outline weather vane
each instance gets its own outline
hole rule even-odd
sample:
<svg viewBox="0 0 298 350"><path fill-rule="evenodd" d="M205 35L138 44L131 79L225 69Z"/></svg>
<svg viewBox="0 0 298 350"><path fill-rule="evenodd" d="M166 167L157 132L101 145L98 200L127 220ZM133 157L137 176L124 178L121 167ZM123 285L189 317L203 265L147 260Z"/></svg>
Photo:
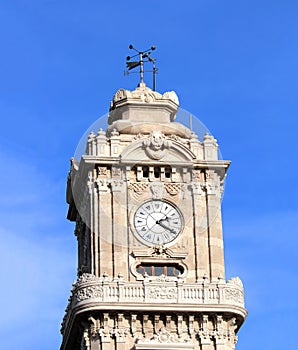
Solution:
<svg viewBox="0 0 298 350"><path fill-rule="evenodd" d="M152 72L153 74L153 91L157 90L156 89L156 75L158 70L156 67L156 59L155 59L150 56L151 52L155 50L157 46L151 46L151 48L144 51L140 51L133 47L133 45L129 45L129 49L133 50L137 52L138 53L133 56L127 56L126 59L126 64L127 70L123 74L128 75L134 73L138 73L136 72L128 72L131 70L139 66L140 67L139 71L140 77L140 83L144 83L144 72ZM150 61L153 65L153 69L151 70L144 70L144 63L145 63ZM137 61L129 61L135 57L139 56L139 60Z"/></svg>

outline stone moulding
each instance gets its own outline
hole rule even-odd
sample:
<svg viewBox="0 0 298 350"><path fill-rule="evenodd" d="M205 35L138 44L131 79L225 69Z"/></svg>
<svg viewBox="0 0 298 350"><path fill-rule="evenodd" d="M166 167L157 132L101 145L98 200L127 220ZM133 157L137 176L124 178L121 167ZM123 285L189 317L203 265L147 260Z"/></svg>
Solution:
<svg viewBox="0 0 298 350"><path fill-rule="evenodd" d="M108 276L102 277L96 277L89 274L85 274L73 284L70 298L62 324L62 335L67 326L72 315L79 310L80 313L91 308L115 308L116 304L123 308L127 307L131 310L133 302L134 308L146 307L146 303L151 308L157 307L162 303L163 307L169 307L175 309L175 306L194 309L200 309L200 305L205 308L216 309L221 308L225 310L231 309L243 319L246 315L246 311L244 307L244 292L239 278L232 279L226 283L221 280L217 283L185 283L181 280L172 281L166 281L161 279L151 280L144 279L142 282L125 282L122 277L112 280Z"/></svg>
<svg viewBox="0 0 298 350"><path fill-rule="evenodd" d="M150 350L159 349L165 349L170 350L171 348L176 349L194 349L194 344L190 343L190 339L186 340L186 339L183 340L179 339L177 335L168 331L163 327L162 327L157 334L156 334L150 339L141 340L141 339L136 342L135 346L135 350L142 349Z"/></svg>
<svg viewBox="0 0 298 350"><path fill-rule="evenodd" d="M139 110L139 114L143 110L147 111L151 109L155 109L161 112L167 111L168 117L168 122L173 121L179 106L179 102L178 97L174 91L167 92L163 94L153 91L149 88L143 83L133 91L126 90L121 88L116 93L111 101L108 122L110 124L119 119L129 119L133 118L134 114L134 110ZM127 113L128 110L131 113Z"/></svg>

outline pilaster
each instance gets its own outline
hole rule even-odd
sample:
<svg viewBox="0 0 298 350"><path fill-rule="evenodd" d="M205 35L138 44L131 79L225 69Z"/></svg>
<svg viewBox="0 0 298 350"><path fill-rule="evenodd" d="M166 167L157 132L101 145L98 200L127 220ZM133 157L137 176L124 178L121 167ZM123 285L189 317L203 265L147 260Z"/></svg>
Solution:
<svg viewBox="0 0 298 350"><path fill-rule="evenodd" d="M205 181L206 201L207 209L208 231L208 240L210 260L210 281L216 281L219 277L224 278L225 275L224 264L223 238L222 233L221 206L220 179L218 174L214 170L208 169L205 173Z"/></svg>
<svg viewBox="0 0 298 350"><path fill-rule="evenodd" d="M113 238L114 260L114 276L118 276L118 273L122 273L125 279L128 279L128 269L127 264L128 258L127 254L128 240L128 233L127 210L127 198L126 183L120 167L112 167L111 189L112 195L112 216Z"/></svg>
<svg viewBox="0 0 298 350"><path fill-rule="evenodd" d="M99 264L98 275L102 277L104 273L106 273L111 276L113 272L113 264L112 259L113 255L112 244L112 230L111 219L112 215L111 204L110 179L110 171L107 166L101 166L97 168L97 177L96 184L97 182L98 193L99 209L97 213L99 220L98 230L99 234Z"/></svg>
<svg viewBox="0 0 298 350"><path fill-rule="evenodd" d="M202 186L204 175L201 170L192 170L192 181L191 185L193 202L193 210L194 232L195 253L196 259L196 280L201 279L206 273L209 277L210 271L209 261L208 240L208 235L206 219L206 196Z"/></svg>

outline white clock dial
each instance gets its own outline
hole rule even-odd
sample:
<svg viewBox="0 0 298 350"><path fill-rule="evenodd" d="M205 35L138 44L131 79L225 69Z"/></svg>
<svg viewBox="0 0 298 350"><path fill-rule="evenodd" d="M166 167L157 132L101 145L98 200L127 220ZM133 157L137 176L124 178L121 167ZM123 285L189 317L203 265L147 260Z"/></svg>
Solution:
<svg viewBox="0 0 298 350"><path fill-rule="evenodd" d="M147 242L155 245L168 243L174 240L179 235L182 230L182 217L177 208L167 202L159 200L151 200L141 205L137 210L134 216L134 223L135 229L140 238Z"/></svg>

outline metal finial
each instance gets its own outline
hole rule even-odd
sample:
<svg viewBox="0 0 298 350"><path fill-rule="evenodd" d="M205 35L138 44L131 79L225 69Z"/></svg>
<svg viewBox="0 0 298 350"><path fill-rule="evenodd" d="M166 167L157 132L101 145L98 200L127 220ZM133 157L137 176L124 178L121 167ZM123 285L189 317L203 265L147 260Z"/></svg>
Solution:
<svg viewBox="0 0 298 350"><path fill-rule="evenodd" d="M133 50L137 52L138 53L133 56L127 56L126 59L126 64L127 70L123 74L128 75L132 73L138 73L136 72L128 72L131 70L139 66L140 67L139 71L140 77L140 84L145 82L144 81L144 72L153 72L153 91L157 90L156 89L156 74L158 69L156 67L156 59L149 57L152 51L153 51L157 48L155 46L151 46L151 48L144 51L140 51L136 49L133 45L129 45L129 49ZM144 68L144 63L145 63L150 61L153 65L153 70L145 71ZM138 55L140 60L136 61L129 61L133 58L137 57Z"/></svg>

